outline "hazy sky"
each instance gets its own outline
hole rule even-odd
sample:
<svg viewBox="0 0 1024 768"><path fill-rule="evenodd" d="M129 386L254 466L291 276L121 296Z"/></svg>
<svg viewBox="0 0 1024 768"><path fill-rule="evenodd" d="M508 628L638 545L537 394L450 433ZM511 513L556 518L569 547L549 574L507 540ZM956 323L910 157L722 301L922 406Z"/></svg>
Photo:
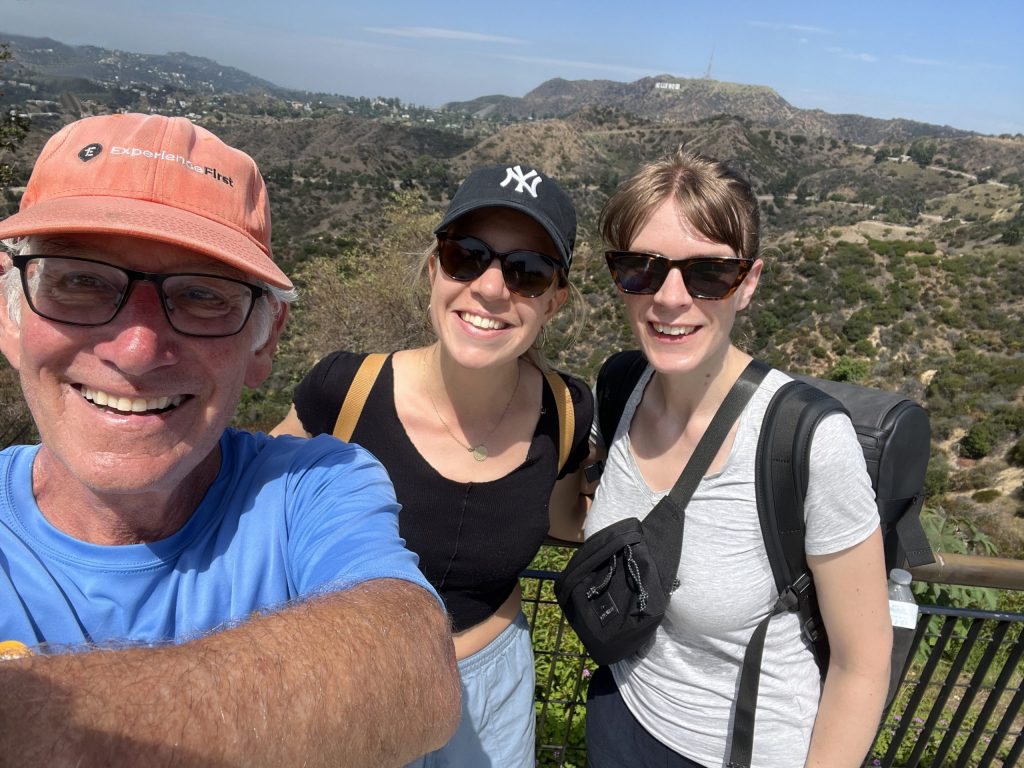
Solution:
<svg viewBox="0 0 1024 768"><path fill-rule="evenodd" d="M567 0L433 0L217 0L0 0L0 31L148 53L184 51L240 68L283 86L365 96L391 96L428 106L495 93L519 97L549 78L631 80L652 74L702 77L713 55L713 79L771 86L795 106L884 117L904 117L990 133L1024 132L1024 1L1012 0L965 2L906 0L800 3L788 1L722 2Z"/></svg>

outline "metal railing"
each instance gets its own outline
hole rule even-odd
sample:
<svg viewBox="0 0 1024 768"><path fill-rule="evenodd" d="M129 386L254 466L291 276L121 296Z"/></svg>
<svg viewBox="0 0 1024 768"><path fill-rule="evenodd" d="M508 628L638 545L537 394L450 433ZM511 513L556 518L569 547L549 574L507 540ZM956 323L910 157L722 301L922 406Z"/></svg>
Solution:
<svg viewBox="0 0 1024 768"><path fill-rule="evenodd" d="M950 606L922 605L911 654L899 693L883 718L876 741L864 766L923 768L980 768L1017 766L1024 751L1024 614L958 608ZM537 765L543 768L581 768L585 767L584 706L588 678L596 668L562 615L552 590L557 571L528 569L522 576L524 610L530 623L536 662ZM937 553L937 564L913 570L917 581L1024 591L1024 563L1012 560Z"/></svg>

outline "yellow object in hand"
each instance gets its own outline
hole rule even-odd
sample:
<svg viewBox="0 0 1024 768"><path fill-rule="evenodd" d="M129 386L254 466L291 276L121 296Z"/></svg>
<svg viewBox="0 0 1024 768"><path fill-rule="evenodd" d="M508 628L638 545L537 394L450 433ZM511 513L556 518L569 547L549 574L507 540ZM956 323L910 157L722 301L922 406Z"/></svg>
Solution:
<svg viewBox="0 0 1024 768"><path fill-rule="evenodd" d="M25 644L18 641L9 640L0 642L0 661L4 661L31 656L34 653Z"/></svg>

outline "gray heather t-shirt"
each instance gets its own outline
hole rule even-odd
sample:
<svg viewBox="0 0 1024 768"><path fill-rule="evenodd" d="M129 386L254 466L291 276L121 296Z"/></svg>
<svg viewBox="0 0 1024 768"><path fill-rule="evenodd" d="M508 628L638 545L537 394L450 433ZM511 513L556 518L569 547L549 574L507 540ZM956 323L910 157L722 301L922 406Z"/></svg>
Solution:
<svg viewBox="0 0 1024 768"><path fill-rule="evenodd" d="M754 469L756 448L763 415L774 392L790 378L772 369L744 410L724 469L703 478L686 509L682 552L678 574L680 587L673 593L664 619L649 647L611 668L627 707L648 732L673 750L709 768L723 766L744 650L755 627L771 610L778 596L764 546L755 502ZM820 675L810 650L801 637L796 614L788 613L773 617L765 643L758 698L752 768L791 768L804 764L820 694ZM874 496L853 426L845 415L835 414L822 421L812 441L809 486L805 504L807 554L821 555L844 550L866 539L879 524ZM653 371L648 368L630 397L608 453L606 466L584 529L587 536L625 517L643 518L668 490L650 490L637 467L630 446L628 427Z"/></svg>

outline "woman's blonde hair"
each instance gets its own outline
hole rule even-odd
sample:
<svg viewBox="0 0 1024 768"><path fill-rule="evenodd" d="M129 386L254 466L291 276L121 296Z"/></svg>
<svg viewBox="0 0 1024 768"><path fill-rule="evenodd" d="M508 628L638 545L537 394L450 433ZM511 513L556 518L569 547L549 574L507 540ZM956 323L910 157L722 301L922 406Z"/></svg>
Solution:
<svg viewBox="0 0 1024 768"><path fill-rule="evenodd" d="M708 240L730 246L739 257L756 259L760 251L760 220L757 199L747 178L723 161L680 147L674 152L646 164L632 177L623 183L605 205L600 215L599 226L603 238L613 249L626 250L657 209L669 198L674 199L683 219Z"/></svg>

